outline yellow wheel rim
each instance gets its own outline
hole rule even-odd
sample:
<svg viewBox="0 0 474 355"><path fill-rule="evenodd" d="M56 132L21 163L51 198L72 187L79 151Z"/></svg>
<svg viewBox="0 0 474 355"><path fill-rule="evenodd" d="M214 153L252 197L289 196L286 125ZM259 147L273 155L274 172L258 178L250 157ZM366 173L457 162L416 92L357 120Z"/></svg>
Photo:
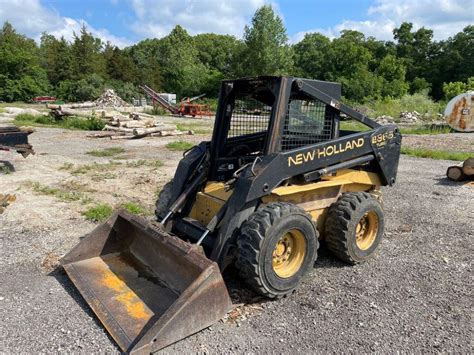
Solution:
<svg viewBox="0 0 474 355"><path fill-rule="evenodd" d="M273 251L272 266L275 273L282 278L289 278L297 273L303 263L306 252L306 241L302 232L298 230L294 229L284 234L277 242Z"/></svg>
<svg viewBox="0 0 474 355"><path fill-rule="evenodd" d="M365 214L360 220L356 227L356 243L358 248L362 250L366 250L370 248L373 244L377 236L379 223L378 215L375 212L371 211Z"/></svg>

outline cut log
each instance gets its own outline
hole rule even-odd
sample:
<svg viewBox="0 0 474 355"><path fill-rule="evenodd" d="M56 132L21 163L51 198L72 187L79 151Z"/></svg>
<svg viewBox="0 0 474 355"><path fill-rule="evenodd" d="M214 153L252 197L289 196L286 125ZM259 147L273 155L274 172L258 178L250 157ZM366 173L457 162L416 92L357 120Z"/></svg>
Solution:
<svg viewBox="0 0 474 355"><path fill-rule="evenodd" d="M456 182L461 181L465 179L465 175L464 174L461 166L452 166L448 168L446 174L449 179Z"/></svg>
<svg viewBox="0 0 474 355"><path fill-rule="evenodd" d="M79 103L65 104L61 105L61 109L67 109L84 108L93 108L98 106L93 102L82 102L84 103Z"/></svg>
<svg viewBox="0 0 474 355"><path fill-rule="evenodd" d="M108 138L114 136L122 136L128 134L128 132L119 132L109 131L105 131L103 132L91 134L86 135L86 137L91 138Z"/></svg>
<svg viewBox="0 0 474 355"><path fill-rule="evenodd" d="M59 110L54 110L55 112L54 114L59 117L64 116L73 116L89 118L93 115L93 112L90 110L88 110L66 109L61 107L61 109Z"/></svg>
<svg viewBox="0 0 474 355"><path fill-rule="evenodd" d="M148 121L127 121L123 123L121 123L121 126L129 128L150 128L155 126L155 122L147 120Z"/></svg>
<svg viewBox="0 0 474 355"><path fill-rule="evenodd" d="M192 135L195 133L192 131L183 131L176 130L172 131L162 131L154 133L151 133L150 136L155 137L175 136L186 135Z"/></svg>
<svg viewBox="0 0 474 355"><path fill-rule="evenodd" d="M137 136L138 135L139 136L158 132L163 131L172 131L176 129L176 127L170 126L158 126L160 127L144 128L137 128L133 129L133 134Z"/></svg>
<svg viewBox="0 0 474 355"><path fill-rule="evenodd" d="M129 114L130 115L128 116L134 120L150 119L156 119L156 117L152 115L141 112L133 112Z"/></svg>
<svg viewBox="0 0 474 355"><path fill-rule="evenodd" d="M116 135L110 136L111 141L112 140L127 139L134 139L135 137L135 136L128 134L126 135Z"/></svg>
<svg viewBox="0 0 474 355"><path fill-rule="evenodd" d="M133 133L134 129L130 128L119 127L115 127L108 125L104 125L106 126L102 129L105 131L115 131L120 132Z"/></svg>
<svg viewBox="0 0 474 355"><path fill-rule="evenodd" d="M462 166L462 170L465 175L470 176L474 176L474 157L472 157L465 160Z"/></svg>

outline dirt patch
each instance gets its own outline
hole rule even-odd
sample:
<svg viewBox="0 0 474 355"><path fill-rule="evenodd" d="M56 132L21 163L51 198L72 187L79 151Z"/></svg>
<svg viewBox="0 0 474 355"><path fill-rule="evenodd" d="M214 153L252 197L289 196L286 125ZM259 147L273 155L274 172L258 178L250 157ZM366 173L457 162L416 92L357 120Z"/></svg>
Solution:
<svg viewBox="0 0 474 355"><path fill-rule="evenodd" d="M45 272L50 272L57 268L59 265L60 256L54 252L48 252L43 260L42 259L41 266Z"/></svg>

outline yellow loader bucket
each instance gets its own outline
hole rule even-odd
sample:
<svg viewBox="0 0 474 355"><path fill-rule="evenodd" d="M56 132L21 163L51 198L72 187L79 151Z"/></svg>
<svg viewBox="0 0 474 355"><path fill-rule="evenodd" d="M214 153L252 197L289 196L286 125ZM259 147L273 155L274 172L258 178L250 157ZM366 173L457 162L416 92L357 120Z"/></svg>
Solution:
<svg viewBox="0 0 474 355"><path fill-rule="evenodd" d="M212 325L224 316L231 306L231 301L217 264L211 261L196 247L125 211L119 211L88 235L60 261L62 266L79 291L123 351L130 353L149 353L160 349Z"/></svg>

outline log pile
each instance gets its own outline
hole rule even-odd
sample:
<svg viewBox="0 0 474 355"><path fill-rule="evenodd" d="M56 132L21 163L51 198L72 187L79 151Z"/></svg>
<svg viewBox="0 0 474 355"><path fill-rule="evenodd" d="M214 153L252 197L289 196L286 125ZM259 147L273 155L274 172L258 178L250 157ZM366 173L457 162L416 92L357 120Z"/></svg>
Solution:
<svg viewBox="0 0 474 355"><path fill-rule="evenodd" d="M461 164L448 167L446 174L449 179L457 182L471 179L474 179L474 156L473 158L469 158L462 163Z"/></svg>
<svg viewBox="0 0 474 355"><path fill-rule="evenodd" d="M149 136L154 137L185 135L192 135L193 131L181 131L177 129L175 125L166 125L162 122L158 121L156 117L143 113L131 113L127 116L120 113L117 113L111 116L103 116L103 118L108 120L102 132L87 135L87 137L94 138L127 139L136 139Z"/></svg>

